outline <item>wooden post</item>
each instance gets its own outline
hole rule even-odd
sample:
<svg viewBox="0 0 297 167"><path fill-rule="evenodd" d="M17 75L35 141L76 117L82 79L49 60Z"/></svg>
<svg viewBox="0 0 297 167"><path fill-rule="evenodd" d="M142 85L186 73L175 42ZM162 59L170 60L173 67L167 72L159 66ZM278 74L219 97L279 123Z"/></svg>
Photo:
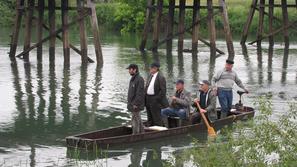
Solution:
<svg viewBox="0 0 297 167"><path fill-rule="evenodd" d="M152 50L153 52L157 52L159 39L160 30L161 26L161 22L163 7L163 0L158 0L157 3L157 11L154 23L153 39Z"/></svg>
<svg viewBox="0 0 297 167"><path fill-rule="evenodd" d="M249 13L245 26L244 25L244 30L242 34L241 40L241 44L244 44L246 42L249 29L254 16L255 10L258 0L253 0Z"/></svg>
<svg viewBox="0 0 297 167"><path fill-rule="evenodd" d="M16 3L16 17L14 25L13 35L12 36L10 49L9 56L11 61L15 61L15 56L18 42L19 32L21 26L21 22L23 14L23 9L22 9L24 6L24 0L17 0Z"/></svg>
<svg viewBox="0 0 297 167"><path fill-rule="evenodd" d="M285 28L283 30L284 38L285 46L288 47L289 45L289 41L288 26L289 22L288 21L288 15L287 4L287 0L282 0L281 3L282 7L283 23L283 24Z"/></svg>
<svg viewBox="0 0 297 167"><path fill-rule="evenodd" d="M199 34L198 36L199 30L199 24L200 20L199 22L200 8L200 0L194 0L193 3L193 17L192 24L195 25L192 30L192 50L193 54L197 54L198 48L198 44ZM195 24L196 23L198 24Z"/></svg>
<svg viewBox="0 0 297 167"><path fill-rule="evenodd" d="M26 15L25 32L24 50L23 48L24 52L26 50L29 48L30 48L31 39L32 27L33 14L34 10L35 0L28 0L28 11ZM27 54L24 54L23 59L24 57L24 61L28 62L29 60L29 53L25 53Z"/></svg>
<svg viewBox="0 0 297 167"><path fill-rule="evenodd" d="M80 22L79 20L80 36L80 40L81 56L81 60L83 64L87 63L88 61L88 56L87 49L88 51L87 44L87 36L85 28L85 23L83 19ZM83 14L83 10L84 4L82 0L77 0L77 8L79 16L82 16Z"/></svg>
<svg viewBox="0 0 297 167"><path fill-rule="evenodd" d="M44 11L45 1L43 0L38 0L38 13L37 30L37 40L39 43L42 39L43 35L43 25ZM41 63L42 61L42 49L43 49L42 45L39 45L37 48L37 59L38 63Z"/></svg>
<svg viewBox="0 0 297 167"><path fill-rule="evenodd" d="M165 38L169 39L167 41L167 51L170 51L171 53L172 47L172 39L171 37L173 36L174 24L174 20L175 4L175 0L169 0L168 18L167 29L167 37Z"/></svg>
<svg viewBox="0 0 297 167"><path fill-rule="evenodd" d="M91 1L93 0L87 0L87 5L91 10L91 23L93 31L93 36L95 48L96 57L97 61L98 64L101 65L103 64L103 59L102 50L100 42L99 33L98 21L97 18L95 4Z"/></svg>
<svg viewBox="0 0 297 167"><path fill-rule="evenodd" d="M215 58L216 52L216 45L215 41L216 39L216 35L215 24L213 16L213 5L212 0L207 0L208 16L208 28L210 32L209 34L210 42L210 53L211 57L214 56Z"/></svg>
<svg viewBox="0 0 297 167"><path fill-rule="evenodd" d="M144 29L142 35L142 39L139 49L142 51L144 51L144 49L146 45L148 35L150 26L151 25L152 9L152 5L154 4L154 0L147 0L146 16L145 21Z"/></svg>
<svg viewBox="0 0 297 167"><path fill-rule="evenodd" d="M226 40L227 47L229 55L228 54L228 59L232 59L233 60L235 55L234 50L233 42L232 37L231 31L230 29L228 16L227 9L225 4L225 0L220 0L220 5L222 8L221 7L222 16L224 27L225 36Z"/></svg>
<svg viewBox="0 0 297 167"><path fill-rule="evenodd" d="M49 33L52 34L56 31L55 16L55 7L56 5L55 0L49 0L48 3L49 13L48 11L49 27ZM56 36L52 36L50 37L49 46L49 58L50 64L54 63L55 61L55 48Z"/></svg>
<svg viewBox="0 0 297 167"><path fill-rule="evenodd" d="M69 4L68 0L62 0L61 6L62 18L62 26L64 27L63 30L62 34L63 44L64 63L64 65L69 65L70 63L70 54L69 37L69 28L70 27L64 26L68 24L68 9L67 9Z"/></svg>
<svg viewBox="0 0 297 167"><path fill-rule="evenodd" d="M269 0L269 10L268 14L269 12L268 18L269 16L269 33L272 33L273 32L273 28L274 12L274 0ZM272 35L270 36L269 37L269 43L270 47L273 47L274 43L273 35Z"/></svg>
<svg viewBox="0 0 297 167"><path fill-rule="evenodd" d="M265 0L260 0L259 7L259 20L257 34L257 39L261 39L263 35L262 32L263 34L263 26L264 16L265 4ZM263 40L258 40L257 42L257 46L260 47L261 47L261 41Z"/></svg>
<svg viewBox="0 0 297 167"><path fill-rule="evenodd" d="M186 0L180 0L179 3L179 14L178 31L179 32L178 39L178 52L182 52L183 50L184 35L185 29L185 8Z"/></svg>

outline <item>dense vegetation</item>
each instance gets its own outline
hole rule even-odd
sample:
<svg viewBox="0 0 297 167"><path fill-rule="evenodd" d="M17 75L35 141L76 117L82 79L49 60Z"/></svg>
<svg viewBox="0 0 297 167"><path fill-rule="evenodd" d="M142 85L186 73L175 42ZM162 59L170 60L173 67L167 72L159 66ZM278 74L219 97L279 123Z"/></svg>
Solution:
<svg viewBox="0 0 297 167"><path fill-rule="evenodd" d="M257 166L261 167L268 166L297 166L297 140L296 142L297 134L297 115L296 102L294 101L289 104L290 108L289 110L282 113L283 115L278 118L272 115L272 104L268 96L262 96L256 103L258 110L257 116L252 121L237 124L232 128L226 129L221 132L224 135L220 135L215 141L210 140L207 146L200 147L202 146L197 143L197 147L184 151L183 156L176 157L172 157L171 166L176 166L176 164L180 162L193 164L193 166Z"/></svg>
<svg viewBox="0 0 297 167"><path fill-rule="evenodd" d="M128 32L139 32L142 30L145 19L146 0L112 0L107 1L97 0L97 12L99 23L103 26L123 33ZM247 1L235 0L227 0L229 19L233 33L237 34L241 33L244 25L246 21L247 16L249 12L249 7L251 3L251 0ZM0 18L0 26L11 26L13 23L15 10L14 7L15 0L10 1L0 1L0 11L2 15ZM218 13L215 18L216 26L218 30L223 30L223 25L222 24L221 17ZM256 11L254 22L251 27L252 33L256 33L258 21L258 15ZM192 14L191 10L187 10L186 15L186 22L187 26L191 25L192 18ZM290 20L294 20L294 18L297 18L297 13L296 9L289 9L289 16ZM281 19L282 17L281 9L276 7L275 12L275 16ZM204 20L201 25L201 31L204 32L207 30L207 22ZM282 23L276 20L273 25L278 28ZM201 18L206 17L206 11L201 9ZM72 18L76 16L76 12L70 12ZM265 16L265 24L268 25L268 20ZM166 16L167 10L164 9L164 16ZM178 12L177 10L175 16L177 21ZM163 17L164 22L166 26L166 19L167 18ZM202 0L201 3L205 5L205 0ZM188 0L187 3L192 4L191 0ZM164 3L167 4L169 0L165 0ZM293 0L289 0L288 3L293 2ZM217 0L213 2L217 5ZM269 26L265 26L266 30ZM274 2L279 2L278 0Z"/></svg>

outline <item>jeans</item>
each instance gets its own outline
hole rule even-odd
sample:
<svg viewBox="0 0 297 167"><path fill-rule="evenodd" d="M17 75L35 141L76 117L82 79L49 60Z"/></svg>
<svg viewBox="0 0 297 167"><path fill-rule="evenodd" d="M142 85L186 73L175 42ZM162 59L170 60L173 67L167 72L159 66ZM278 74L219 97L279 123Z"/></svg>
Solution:
<svg viewBox="0 0 297 167"><path fill-rule="evenodd" d="M178 109L170 108L166 108L161 110L161 114L162 118L173 117L177 117L177 116L181 119L186 119L186 110L184 109Z"/></svg>
<svg viewBox="0 0 297 167"><path fill-rule="evenodd" d="M218 89L218 97L221 108L221 118L223 118L227 116L231 109L232 108L233 94L232 90L228 90Z"/></svg>

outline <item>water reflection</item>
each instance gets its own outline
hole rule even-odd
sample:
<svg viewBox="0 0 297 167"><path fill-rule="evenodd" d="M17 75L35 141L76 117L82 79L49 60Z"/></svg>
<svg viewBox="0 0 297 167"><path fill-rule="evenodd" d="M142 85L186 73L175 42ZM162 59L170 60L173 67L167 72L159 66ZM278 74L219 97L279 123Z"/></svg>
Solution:
<svg viewBox="0 0 297 167"><path fill-rule="evenodd" d="M197 84L199 79L199 75L198 70L199 66L198 61L198 55L196 54L192 54L192 80L193 78L192 84Z"/></svg>
<svg viewBox="0 0 297 167"><path fill-rule="evenodd" d="M282 73L281 78L281 82L284 86L286 84L287 76L288 61L289 53L289 49L288 47L290 46L286 45L286 47L284 49L283 61L282 66Z"/></svg>
<svg viewBox="0 0 297 167"><path fill-rule="evenodd" d="M49 85L49 100L48 113L48 127L53 127L55 125L56 111L56 95L57 91L56 78L55 65L51 64L53 65L49 67Z"/></svg>
<svg viewBox="0 0 297 167"><path fill-rule="evenodd" d="M62 88L61 90L62 94L61 101L61 105L60 105L62 109L63 119L62 129L64 129L64 131L68 131L69 127L71 126L70 123L70 108L71 106L69 100L70 102L70 98L69 94L71 91L71 89L69 85L70 83L70 71L69 66L65 66L63 69L63 75Z"/></svg>
<svg viewBox="0 0 297 167"><path fill-rule="evenodd" d="M268 73L267 71L268 76L267 79L269 84L273 83L272 82L272 78L273 80L272 75L272 68L273 54L273 45L271 44L269 45L268 54Z"/></svg>
<svg viewBox="0 0 297 167"><path fill-rule="evenodd" d="M241 45L242 49L242 53L244 57L246 67L248 68L246 69L250 69L246 72L248 72L248 82L250 83L254 83L253 70L252 65L248 52L247 48L245 44L243 44Z"/></svg>
<svg viewBox="0 0 297 167"><path fill-rule="evenodd" d="M184 61L183 52L178 52L178 78L184 78L184 74L185 76L184 71Z"/></svg>
<svg viewBox="0 0 297 167"><path fill-rule="evenodd" d="M257 53L258 69L258 84L261 86L263 86L263 61L262 48L263 47L259 46L257 48Z"/></svg>

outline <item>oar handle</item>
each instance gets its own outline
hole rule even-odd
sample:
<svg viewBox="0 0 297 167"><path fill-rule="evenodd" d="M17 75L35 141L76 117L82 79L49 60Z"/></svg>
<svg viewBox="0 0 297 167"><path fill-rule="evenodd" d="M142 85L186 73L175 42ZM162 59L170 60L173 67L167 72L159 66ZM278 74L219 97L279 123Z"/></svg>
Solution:
<svg viewBox="0 0 297 167"><path fill-rule="evenodd" d="M211 128L211 126L210 126L208 121L204 113L201 112L202 109L199 103L197 102L195 102L197 106L204 121L207 127L207 128Z"/></svg>

